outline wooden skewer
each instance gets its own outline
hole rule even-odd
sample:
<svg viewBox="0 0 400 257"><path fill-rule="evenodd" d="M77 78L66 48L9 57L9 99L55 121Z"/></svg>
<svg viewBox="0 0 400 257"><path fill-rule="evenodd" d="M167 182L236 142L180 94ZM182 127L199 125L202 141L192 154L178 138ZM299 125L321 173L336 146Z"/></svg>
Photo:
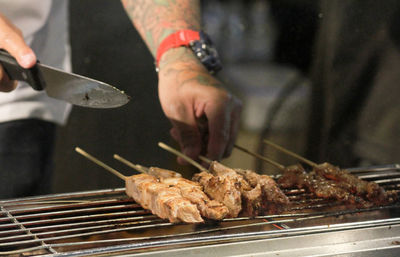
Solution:
<svg viewBox="0 0 400 257"><path fill-rule="evenodd" d="M80 148L76 146L75 151L79 153L88 159L92 161L98 165L104 168L110 172L117 176L123 180L125 180L128 178L116 170L99 160L86 152Z"/></svg>
<svg viewBox="0 0 400 257"><path fill-rule="evenodd" d="M285 168L286 167L268 158L256 153L249 151L249 150L242 147L236 144L235 143L234 147L248 154L260 159L269 163L281 170L283 171Z"/></svg>
<svg viewBox="0 0 400 257"><path fill-rule="evenodd" d="M208 164L209 164L213 161L212 160L204 156L201 156L200 154L199 159L201 160Z"/></svg>
<svg viewBox="0 0 400 257"><path fill-rule="evenodd" d="M158 145L162 148L182 158L188 162L192 165L199 169L201 171L207 171L207 169L205 168L197 162L192 159L189 157L171 147L162 142L159 142Z"/></svg>
<svg viewBox="0 0 400 257"><path fill-rule="evenodd" d="M272 142L265 139L263 141L264 143L273 147L278 150L287 154L313 167L317 166L317 164L293 152L278 145Z"/></svg>
<svg viewBox="0 0 400 257"><path fill-rule="evenodd" d="M135 164L137 168L142 170L143 172L148 173L149 168L142 165L136 164Z"/></svg>
<svg viewBox="0 0 400 257"><path fill-rule="evenodd" d="M132 168L141 173L147 173L147 169L143 166L135 164L134 164L126 159L122 157L117 154L115 154L113 155L114 159L115 159L119 161Z"/></svg>

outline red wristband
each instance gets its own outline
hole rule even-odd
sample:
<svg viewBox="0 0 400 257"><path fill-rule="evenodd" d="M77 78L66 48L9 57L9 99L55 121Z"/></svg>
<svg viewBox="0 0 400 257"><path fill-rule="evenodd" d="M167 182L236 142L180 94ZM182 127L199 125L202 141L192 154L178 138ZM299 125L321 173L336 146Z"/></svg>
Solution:
<svg viewBox="0 0 400 257"><path fill-rule="evenodd" d="M160 66L159 65L160 60L163 54L168 50L172 48L174 48L182 46L187 46L193 41L200 40L200 36L198 31L188 30L180 30L166 37L160 44L157 51L156 58L156 67Z"/></svg>

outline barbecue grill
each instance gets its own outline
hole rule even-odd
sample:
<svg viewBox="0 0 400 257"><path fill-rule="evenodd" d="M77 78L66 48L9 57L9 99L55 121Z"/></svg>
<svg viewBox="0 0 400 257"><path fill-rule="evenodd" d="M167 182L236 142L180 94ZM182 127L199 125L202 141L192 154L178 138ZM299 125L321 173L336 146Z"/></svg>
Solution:
<svg viewBox="0 0 400 257"><path fill-rule="evenodd" d="M385 256L398 256L400 252L400 201L387 206L364 209L355 209L337 202L313 197L303 190L291 189L284 191L294 204L284 214L253 217L243 217L228 219L219 222L209 221L203 224L173 224L160 219L125 195L123 188L82 192L57 194L0 201L1 210L0 223L0 255L15 256L27 255L32 256L159 256L296 256L304 255L323 256L338 254L357 256L373 256L385 254ZM400 164L349 169L350 172L365 180L374 181L388 190L400 191Z"/></svg>

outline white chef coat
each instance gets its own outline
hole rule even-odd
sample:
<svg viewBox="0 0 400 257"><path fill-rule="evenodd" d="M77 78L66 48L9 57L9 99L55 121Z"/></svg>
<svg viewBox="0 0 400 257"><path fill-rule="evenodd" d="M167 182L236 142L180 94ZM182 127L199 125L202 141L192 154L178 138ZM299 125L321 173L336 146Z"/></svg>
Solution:
<svg viewBox="0 0 400 257"><path fill-rule="evenodd" d="M41 63L68 71L71 71L67 10L68 0L0 0L0 12L22 31L26 42L31 46ZM31 118L35 118L57 123L58 124L65 124L72 106L68 103L48 97L44 91L36 91L24 82L20 82L18 86L14 91L7 93L0 92L0 122Z"/></svg>

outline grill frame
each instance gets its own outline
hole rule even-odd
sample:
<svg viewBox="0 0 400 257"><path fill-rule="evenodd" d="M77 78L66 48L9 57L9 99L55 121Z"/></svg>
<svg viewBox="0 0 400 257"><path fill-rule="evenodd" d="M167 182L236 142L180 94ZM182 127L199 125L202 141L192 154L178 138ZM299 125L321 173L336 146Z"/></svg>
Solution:
<svg viewBox="0 0 400 257"><path fill-rule="evenodd" d="M166 222L156 217L124 195L124 188L110 189L48 195L6 200L0 201L0 254L19 253L14 250L21 244L19 239L30 238L31 241L39 244L32 248L28 242L22 243L29 246L22 253L31 253L36 256L96 256L117 254L162 256L168 252L177 256L200 255L211 249L220 256L239 254L276 254L277 251L295 254L295 247L276 247L266 251L277 242L293 242L300 239L307 246L297 250L306 254L315 253L315 247L332 250L332 244L340 245L347 249L351 249L348 242L334 240L327 244L306 244L308 240L320 242L319 237L329 238L333 235L340 238L345 238L352 234L360 240L352 240L360 245L363 241L364 249L353 247L354 251L362 252L375 251L379 249L388 253L400 251L400 227L400 203L384 207L353 210L320 211L344 206L318 199L305 199L305 207L298 213L282 215L270 215L251 218L244 217L199 225L177 225ZM385 187L393 187L400 192L400 164L351 169L349 170L361 178L375 181ZM285 192L292 197L307 195L299 189ZM116 239L97 239L89 238L109 234L115 234ZM143 232L145 236L131 238L127 237L118 237L120 232L125 236L136 235L135 230ZM298 226L298 224L317 221L323 224ZM368 232L377 235L367 238L364 234ZM84 241L78 242L67 242L73 238ZM159 231L153 234L148 232L155 228ZM52 234L61 234L62 239L56 236L51 238ZM100 229L111 229L107 233ZM372 214L379 219L371 219ZM9 247L13 251L5 252ZM70 250L59 250L69 247ZM313 201L311 206L308 200ZM94 232L81 232L88 230Z"/></svg>

